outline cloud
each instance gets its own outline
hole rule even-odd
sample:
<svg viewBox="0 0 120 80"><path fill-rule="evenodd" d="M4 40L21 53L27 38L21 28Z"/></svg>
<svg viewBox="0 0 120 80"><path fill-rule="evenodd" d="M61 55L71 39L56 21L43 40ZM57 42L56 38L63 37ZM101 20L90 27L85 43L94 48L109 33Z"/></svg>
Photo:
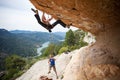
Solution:
<svg viewBox="0 0 120 80"><path fill-rule="evenodd" d="M16 9L19 10L17 9L22 10L27 10L31 7L33 7L33 6L30 2L29 0L1 0L0 2L0 6L3 7L14 9Z"/></svg>
<svg viewBox="0 0 120 80"><path fill-rule="evenodd" d="M33 5L28 1L30 0L4 0L0 1L0 20L1 18L0 23L0 28L4 28L8 30L17 30L15 29L20 30L25 30L36 31L40 31L47 32L47 30L37 23L37 22L34 16L34 13L30 10ZM53 32L60 31L66 31L69 29L66 29L59 25L58 25L52 30ZM41 12L40 13L41 15Z"/></svg>

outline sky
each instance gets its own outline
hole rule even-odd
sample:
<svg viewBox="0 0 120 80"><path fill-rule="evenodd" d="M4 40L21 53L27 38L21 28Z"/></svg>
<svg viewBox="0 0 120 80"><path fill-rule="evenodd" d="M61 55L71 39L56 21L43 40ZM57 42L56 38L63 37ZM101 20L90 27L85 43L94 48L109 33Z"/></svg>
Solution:
<svg viewBox="0 0 120 80"><path fill-rule="evenodd" d="M6 29L10 31L11 30L22 30L37 31L48 32L47 30L37 23L37 21L35 17L34 18L34 14L31 10L31 8L35 8L29 0L0 0L0 28L2 28ZM56 27L52 29L52 32L65 32L69 30L68 28L64 28L60 25L56 25L58 26L54 26ZM75 30L78 28L72 27L69 29ZM47 18L50 17L50 14L48 17L47 13L46 16ZM39 11L39 15L40 14L43 12ZM56 20L52 20L52 22L50 23L52 23Z"/></svg>

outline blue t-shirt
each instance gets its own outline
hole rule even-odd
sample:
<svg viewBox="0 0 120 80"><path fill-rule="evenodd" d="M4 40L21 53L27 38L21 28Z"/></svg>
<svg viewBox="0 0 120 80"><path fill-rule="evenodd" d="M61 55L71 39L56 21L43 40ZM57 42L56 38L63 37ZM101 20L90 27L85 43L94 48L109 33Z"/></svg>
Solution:
<svg viewBox="0 0 120 80"><path fill-rule="evenodd" d="M55 60L51 58L50 59L50 65L53 66L55 65Z"/></svg>

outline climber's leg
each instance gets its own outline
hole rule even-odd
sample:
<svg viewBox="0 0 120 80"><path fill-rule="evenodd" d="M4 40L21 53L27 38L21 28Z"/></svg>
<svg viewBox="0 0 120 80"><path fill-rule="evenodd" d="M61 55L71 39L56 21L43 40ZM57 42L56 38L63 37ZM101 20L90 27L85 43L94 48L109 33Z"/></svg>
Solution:
<svg viewBox="0 0 120 80"><path fill-rule="evenodd" d="M33 15L35 16L39 24L45 28L48 26L49 25L47 25L42 22L41 22L40 18L38 14Z"/></svg>
<svg viewBox="0 0 120 80"><path fill-rule="evenodd" d="M53 32L51 31L51 27L48 27L51 25L47 25L42 22L41 23L40 17L38 13L38 10L35 10L31 8L31 10L36 14L34 15L40 25L47 29L49 32Z"/></svg>
<svg viewBox="0 0 120 80"><path fill-rule="evenodd" d="M41 26L46 27L47 25L41 22L40 17L38 13L38 10L33 9L32 7L31 10L36 14L34 15L38 22Z"/></svg>
<svg viewBox="0 0 120 80"><path fill-rule="evenodd" d="M58 20L52 24L52 26L56 26L58 24L62 25L65 29L66 25L66 24L60 20Z"/></svg>
<svg viewBox="0 0 120 80"><path fill-rule="evenodd" d="M62 21L60 20L58 20L52 24L52 26L56 26L58 24L62 25L65 29L66 27L69 28L71 28L69 27L73 24L72 23L67 25Z"/></svg>

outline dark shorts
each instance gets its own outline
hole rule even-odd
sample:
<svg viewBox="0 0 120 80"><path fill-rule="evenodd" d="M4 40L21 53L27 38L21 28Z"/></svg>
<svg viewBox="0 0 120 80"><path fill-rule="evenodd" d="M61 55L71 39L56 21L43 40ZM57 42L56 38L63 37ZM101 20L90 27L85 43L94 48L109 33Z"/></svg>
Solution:
<svg viewBox="0 0 120 80"><path fill-rule="evenodd" d="M55 68L55 65L49 65L50 70L51 68Z"/></svg>
<svg viewBox="0 0 120 80"><path fill-rule="evenodd" d="M56 65L50 65L50 67L54 67Z"/></svg>
<svg viewBox="0 0 120 80"><path fill-rule="evenodd" d="M50 65L49 68L51 71L51 68L56 69L55 66L56 65Z"/></svg>

